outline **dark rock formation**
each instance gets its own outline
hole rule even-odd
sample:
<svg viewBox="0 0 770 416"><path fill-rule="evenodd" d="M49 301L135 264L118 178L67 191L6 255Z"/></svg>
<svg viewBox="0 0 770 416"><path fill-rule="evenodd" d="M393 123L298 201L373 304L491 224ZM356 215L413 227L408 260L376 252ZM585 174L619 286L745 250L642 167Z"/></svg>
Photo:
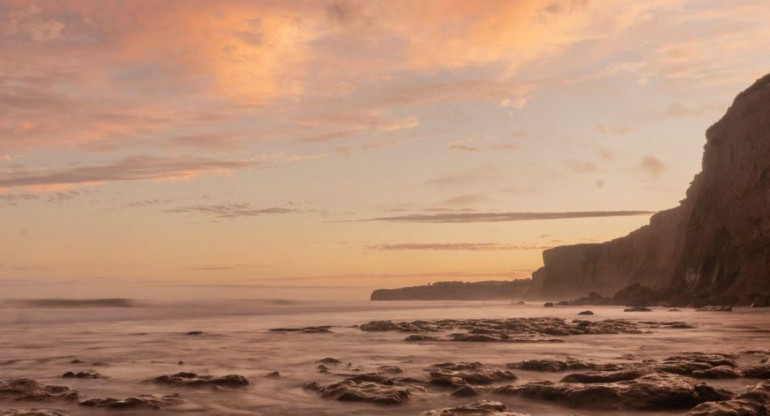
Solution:
<svg viewBox="0 0 770 416"><path fill-rule="evenodd" d="M703 306L696 309L696 311L717 312L732 312L732 307L728 305L706 305L708 306Z"/></svg>
<svg viewBox="0 0 770 416"><path fill-rule="evenodd" d="M530 279L521 279L523 280L502 281L462 282L458 281L438 282L422 286L418 286L395 289L377 289L371 295L371 301L384 300L488 300L522 298L530 286Z"/></svg>
<svg viewBox="0 0 770 416"><path fill-rule="evenodd" d="M509 369L518 369L530 371L555 372L582 370L609 371L614 371L623 368L623 365L613 364L601 364L579 361L581 360L568 359L564 361L549 359L538 359L506 364Z"/></svg>
<svg viewBox="0 0 770 416"><path fill-rule="evenodd" d="M487 415L492 416L526 416L509 410L506 406L499 402L483 400L481 400L474 403L452 408L447 408L427 411L422 414L426 416L483 416Z"/></svg>
<svg viewBox="0 0 770 416"><path fill-rule="evenodd" d="M652 373L630 380L604 383L536 382L518 386L506 386L491 390L497 394L511 394L520 395L527 398L553 401L577 408L619 410L651 410L690 409L703 402L728 399L732 396L728 391L719 390L691 378L665 373Z"/></svg>
<svg viewBox="0 0 770 416"><path fill-rule="evenodd" d="M25 401L72 401L80 399L80 394L66 386L55 386L43 385L31 379L13 379L6 381L0 381L0 400Z"/></svg>
<svg viewBox="0 0 770 416"><path fill-rule="evenodd" d="M690 411L686 416L763 416L770 415L770 380L760 384L753 389L745 393L741 394L730 400L703 403L697 406Z"/></svg>
<svg viewBox="0 0 770 416"><path fill-rule="evenodd" d="M742 368L741 371L743 376L749 378L770 379L770 363L762 363L764 364L755 365Z"/></svg>
<svg viewBox="0 0 770 416"><path fill-rule="evenodd" d="M464 385L451 393L450 395L454 397L471 397L479 395L479 392L471 386L469 385Z"/></svg>
<svg viewBox="0 0 770 416"><path fill-rule="evenodd" d="M478 362L468 363L462 362L460 363L446 363L436 364L427 368L426 371L429 371L431 384L445 386L461 386L466 384L477 385L484 385L502 381L516 380L518 378L514 374L509 371L487 369L484 365Z"/></svg>
<svg viewBox="0 0 770 416"><path fill-rule="evenodd" d="M76 372L70 371L66 372L60 377L65 378L93 379L104 378L102 375L92 370L85 371Z"/></svg>
<svg viewBox="0 0 770 416"><path fill-rule="evenodd" d="M0 409L0 416L68 416L56 411L44 409Z"/></svg>
<svg viewBox="0 0 770 416"><path fill-rule="evenodd" d="M180 395L176 394L172 394L164 396L157 396L146 394L128 397L124 399L109 398L93 398L78 403L82 406L89 407L96 407L114 409L160 409L163 407L181 404L183 401Z"/></svg>
<svg viewBox="0 0 770 416"><path fill-rule="evenodd" d="M329 333L333 332L329 329L332 326L313 326L315 327L291 328L278 328L270 329L270 332L283 333L301 333L308 334Z"/></svg>
<svg viewBox="0 0 770 416"><path fill-rule="evenodd" d="M594 313L592 311L588 310L584 311L582 311L577 314L579 315L594 315Z"/></svg>
<svg viewBox="0 0 770 416"><path fill-rule="evenodd" d="M266 378L275 378L273 379L281 378L281 376L280 372L276 371L274 371L269 373L264 376Z"/></svg>
<svg viewBox="0 0 770 416"><path fill-rule="evenodd" d="M723 118L707 130L701 173L696 175L679 206L653 215L649 224L624 237L600 244L584 244L552 248L543 253L544 267L533 274L531 297L576 297L592 291L610 295L636 282L654 289L667 289L671 304L691 304L698 306L709 304L751 304L756 301L762 302L770 292L770 165L770 75L764 77L738 96Z"/></svg>
<svg viewBox="0 0 770 416"><path fill-rule="evenodd" d="M246 378L240 375L233 374L222 376L200 375L189 372L180 372L172 375L165 375L154 378L149 381L159 384L163 384L175 386L196 387L236 388L249 386L249 382Z"/></svg>
<svg viewBox="0 0 770 416"><path fill-rule="evenodd" d="M322 385L316 382L311 383L305 386L305 389L317 392L321 397L340 401L359 402L368 402L377 404L390 405L401 404L407 401L412 396L411 388L404 386L398 386L391 384L383 384L375 382L359 380L346 379L340 382L327 385Z"/></svg>
<svg viewBox="0 0 770 416"><path fill-rule="evenodd" d="M651 312L652 310L646 307L636 306L634 307L626 308L625 307L624 312Z"/></svg>

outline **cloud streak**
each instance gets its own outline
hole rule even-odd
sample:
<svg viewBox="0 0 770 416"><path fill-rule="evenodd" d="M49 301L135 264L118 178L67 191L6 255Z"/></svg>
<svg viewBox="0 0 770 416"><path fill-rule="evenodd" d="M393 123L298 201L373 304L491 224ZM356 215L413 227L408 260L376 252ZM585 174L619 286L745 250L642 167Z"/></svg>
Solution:
<svg viewBox="0 0 770 416"><path fill-rule="evenodd" d="M398 244L382 244L369 246L368 248L373 250L388 251L488 251L511 250L543 250L551 248L551 246L528 245L490 243L400 243Z"/></svg>
<svg viewBox="0 0 770 416"><path fill-rule="evenodd" d="M55 186L87 184L115 181L153 180L164 179L180 179L189 178L206 174L224 174L236 169L257 166L259 162L252 160L217 160L188 157L183 157L172 159L143 156L134 156L111 163L54 170L16 170L0 174L0 188Z"/></svg>
<svg viewBox="0 0 770 416"><path fill-rule="evenodd" d="M366 219L359 221L380 221L402 223L471 223L494 222L529 221L587 218L619 217L649 215L653 214L653 211L629 210L625 211L588 211L566 212L511 212L489 213L469 213L463 212L459 213L423 214L414 214L399 216L391 216Z"/></svg>
<svg viewBox="0 0 770 416"><path fill-rule="evenodd" d="M197 213L222 218L253 217L257 216L283 214L297 213L301 211L293 208L275 207L257 208L248 203L231 203L227 204L199 205L169 209L164 212L170 213Z"/></svg>

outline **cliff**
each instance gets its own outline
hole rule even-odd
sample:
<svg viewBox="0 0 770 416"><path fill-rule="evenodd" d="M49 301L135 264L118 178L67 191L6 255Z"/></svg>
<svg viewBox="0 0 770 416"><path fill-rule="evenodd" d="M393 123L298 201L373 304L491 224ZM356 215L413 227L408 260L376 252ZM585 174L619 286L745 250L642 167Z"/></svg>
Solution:
<svg viewBox="0 0 770 416"><path fill-rule="evenodd" d="M700 298L733 303L749 302L760 294L770 294L770 74L737 96L725 115L707 131L701 172L695 176L680 206L654 215L649 224L624 237L600 244L587 244L557 247L543 252L544 266L533 274L531 297L560 298L582 296L592 291L610 295L631 284L638 283L652 288L667 289L679 302L692 303Z"/></svg>
<svg viewBox="0 0 770 416"><path fill-rule="evenodd" d="M422 286L418 286L395 289L377 289L371 295L371 300L481 300L520 299L530 287L530 279L503 281L463 282L456 281L448 282L438 282Z"/></svg>

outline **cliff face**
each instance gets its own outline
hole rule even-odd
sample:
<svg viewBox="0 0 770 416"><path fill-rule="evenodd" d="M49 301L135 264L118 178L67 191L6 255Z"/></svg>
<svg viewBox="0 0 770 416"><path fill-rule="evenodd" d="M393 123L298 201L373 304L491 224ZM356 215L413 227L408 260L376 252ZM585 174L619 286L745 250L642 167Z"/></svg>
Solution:
<svg viewBox="0 0 770 416"><path fill-rule="evenodd" d="M544 267L534 273L531 295L538 297L560 298L582 296L591 291L610 295L632 283L658 288L668 288L691 297L730 297L734 299L749 297L754 293L770 293L770 75L767 75L738 96L723 118L707 130L701 174L696 176L680 206L654 215L649 224L624 237L600 244L588 244L557 247L543 252Z"/></svg>

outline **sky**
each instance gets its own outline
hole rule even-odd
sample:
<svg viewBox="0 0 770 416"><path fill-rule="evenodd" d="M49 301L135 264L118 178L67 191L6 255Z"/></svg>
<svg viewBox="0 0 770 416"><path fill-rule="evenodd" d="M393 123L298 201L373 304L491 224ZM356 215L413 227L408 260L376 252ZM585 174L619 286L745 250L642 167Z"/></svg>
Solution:
<svg viewBox="0 0 770 416"><path fill-rule="evenodd" d="M700 164L705 130L725 113L735 95L770 70L770 4L765 0L679 0L359 1L238 1L0 0L0 249L0 298L125 296L142 298L199 297L366 299L372 289L419 285L442 280L482 281L525 278L542 265L542 250L558 245L597 242L619 237L647 223L652 213L677 206Z"/></svg>

